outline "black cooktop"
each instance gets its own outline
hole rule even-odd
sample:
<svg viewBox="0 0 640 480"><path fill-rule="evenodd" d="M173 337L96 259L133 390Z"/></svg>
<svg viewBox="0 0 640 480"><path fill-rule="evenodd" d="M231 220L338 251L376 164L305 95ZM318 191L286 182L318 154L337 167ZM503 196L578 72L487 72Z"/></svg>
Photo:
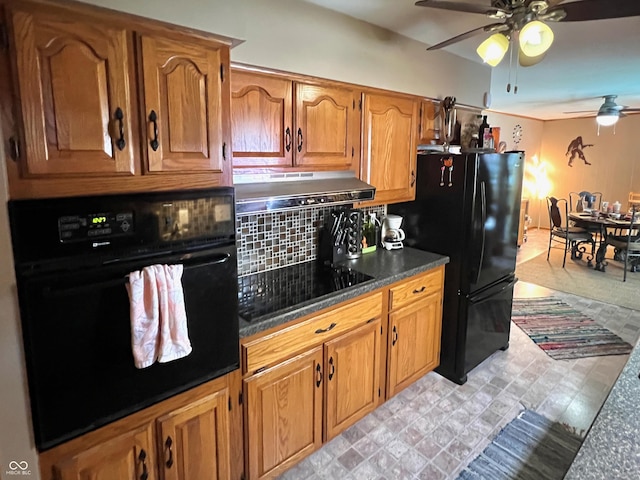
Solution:
<svg viewBox="0 0 640 480"><path fill-rule="evenodd" d="M372 279L373 277L346 267L327 267L312 261L241 277L238 280L239 315L245 320L251 322L267 315L297 307L326 295L348 288Z"/></svg>

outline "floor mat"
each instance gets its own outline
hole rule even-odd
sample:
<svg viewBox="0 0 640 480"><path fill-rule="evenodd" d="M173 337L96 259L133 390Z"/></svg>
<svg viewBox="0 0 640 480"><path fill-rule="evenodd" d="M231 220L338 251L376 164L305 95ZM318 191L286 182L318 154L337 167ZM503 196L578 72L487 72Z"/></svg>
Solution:
<svg viewBox="0 0 640 480"><path fill-rule="evenodd" d="M569 468L581 444L580 438L569 432L561 425L553 422L531 410L525 410L503 428L488 447L460 473L458 480L561 480Z"/></svg>
<svg viewBox="0 0 640 480"><path fill-rule="evenodd" d="M558 360L608 355L618 355L630 353L633 347L609 330L557 298L551 297L542 298L513 299L512 321L519 327L546 353L551 357Z"/></svg>

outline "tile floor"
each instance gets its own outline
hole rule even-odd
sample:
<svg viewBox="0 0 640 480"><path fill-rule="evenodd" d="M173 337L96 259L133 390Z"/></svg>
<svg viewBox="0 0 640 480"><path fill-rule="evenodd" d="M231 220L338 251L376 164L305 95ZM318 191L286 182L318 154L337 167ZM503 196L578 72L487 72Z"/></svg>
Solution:
<svg viewBox="0 0 640 480"><path fill-rule="evenodd" d="M430 480L455 479L463 468L480 453L496 434L524 408L532 409L553 420L565 423L581 436L585 435L626 361L628 356L610 356L571 360L553 360L540 349L513 323L508 351L498 351L469 373L467 384L459 386L432 372L406 389L281 476L283 480L303 479L308 480L328 479L353 480L425 479ZM516 297L540 297L552 292L577 309L594 318L634 346L640 333L640 312L520 282L516 286ZM532 230L519 253L518 262L525 261L541 251L546 251L548 236L547 232Z"/></svg>

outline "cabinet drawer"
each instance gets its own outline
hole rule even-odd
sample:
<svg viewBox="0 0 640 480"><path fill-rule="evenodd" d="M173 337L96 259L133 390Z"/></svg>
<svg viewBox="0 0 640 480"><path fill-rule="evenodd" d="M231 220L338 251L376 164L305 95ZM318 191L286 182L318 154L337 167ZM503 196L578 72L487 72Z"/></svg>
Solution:
<svg viewBox="0 0 640 480"><path fill-rule="evenodd" d="M390 300L389 309L394 310L407 304L425 297L436 292L441 291L443 284L444 267L440 266L423 274L410 278L404 282L390 289Z"/></svg>
<svg viewBox="0 0 640 480"><path fill-rule="evenodd" d="M251 372L271 364L279 362L299 352L307 350L372 319L382 316L382 294L381 292L356 301L347 303L323 314L312 317L305 321L295 324L259 338L242 344L241 348L244 361L244 373Z"/></svg>

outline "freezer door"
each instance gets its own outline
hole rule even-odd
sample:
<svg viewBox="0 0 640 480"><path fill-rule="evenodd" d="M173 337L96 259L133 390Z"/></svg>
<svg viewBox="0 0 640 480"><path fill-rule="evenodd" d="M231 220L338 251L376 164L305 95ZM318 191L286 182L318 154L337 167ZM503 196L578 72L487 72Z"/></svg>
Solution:
<svg viewBox="0 0 640 480"><path fill-rule="evenodd" d="M467 312L466 319L466 345L464 363L464 373L467 373L499 349L506 349L509 344L513 291L517 278L511 276L502 280L493 286L467 298L466 307Z"/></svg>
<svg viewBox="0 0 640 480"><path fill-rule="evenodd" d="M467 179L474 184L468 187L468 191L474 191L471 225L471 230L468 286L462 281L461 288L464 293L473 293L515 272L517 246L517 242L524 161L523 154L519 152L506 154L481 154L477 156L477 163L475 167L475 175Z"/></svg>

